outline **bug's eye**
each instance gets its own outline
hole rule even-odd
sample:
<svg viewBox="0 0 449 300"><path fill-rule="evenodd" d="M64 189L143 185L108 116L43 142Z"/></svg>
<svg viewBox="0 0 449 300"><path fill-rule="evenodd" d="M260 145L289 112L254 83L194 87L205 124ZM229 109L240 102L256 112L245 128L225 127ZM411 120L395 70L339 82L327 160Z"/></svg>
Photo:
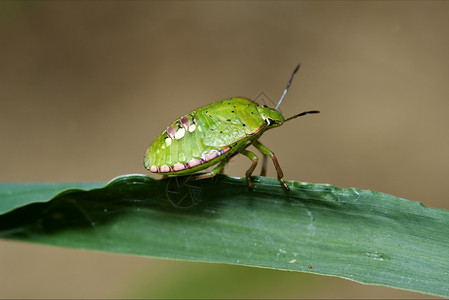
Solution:
<svg viewBox="0 0 449 300"><path fill-rule="evenodd" d="M269 107L266 105L260 105L261 107L265 108Z"/></svg>
<svg viewBox="0 0 449 300"><path fill-rule="evenodd" d="M274 120L269 118L267 118L266 121L269 127L270 126L273 124L274 124Z"/></svg>

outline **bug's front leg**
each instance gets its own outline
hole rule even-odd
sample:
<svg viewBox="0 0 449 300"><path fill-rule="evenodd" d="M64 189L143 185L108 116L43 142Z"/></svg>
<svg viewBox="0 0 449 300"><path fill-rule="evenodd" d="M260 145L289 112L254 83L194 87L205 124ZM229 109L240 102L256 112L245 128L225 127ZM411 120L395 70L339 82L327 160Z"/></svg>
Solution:
<svg viewBox="0 0 449 300"><path fill-rule="evenodd" d="M242 154L246 156L252 160L252 164L246 173L246 178L248 186L249 189L252 190L251 176L256 167L258 162L258 158L253 152L246 150L242 150L241 153Z"/></svg>
<svg viewBox="0 0 449 300"><path fill-rule="evenodd" d="M288 191L290 190L290 189L283 179L283 173L281 168L273 151L270 150L259 142L255 141L254 143L253 141L253 146L257 148L259 150L265 155L271 157L272 160L276 169L278 179L282 186Z"/></svg>

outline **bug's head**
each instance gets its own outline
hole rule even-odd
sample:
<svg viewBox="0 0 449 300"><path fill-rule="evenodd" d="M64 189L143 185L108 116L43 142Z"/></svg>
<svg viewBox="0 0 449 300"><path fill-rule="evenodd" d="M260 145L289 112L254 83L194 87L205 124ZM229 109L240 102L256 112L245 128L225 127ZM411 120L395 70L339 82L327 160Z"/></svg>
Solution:
<svg viewBox="0 0 449 300"><path fill-rule="evenodd" d="M273 128L282 125L285 120L285 119L282 114L278 111L274 109L261 105L263 106L258 106L257 109L259 113L262 118L267 124L268 128Z"/></svg>
<svg viewBox="0 0 449 300"><path fill-rule="evenodd" d="M280 112L275 109L270 108L263 105L257 107L258 111L260 115L267 124L267 128L272 128L280 126L285 122L307 114L313 114L320 113L320 112L316 110L310 111L306 111L292 116L286 119L283 116Z"/></svg>

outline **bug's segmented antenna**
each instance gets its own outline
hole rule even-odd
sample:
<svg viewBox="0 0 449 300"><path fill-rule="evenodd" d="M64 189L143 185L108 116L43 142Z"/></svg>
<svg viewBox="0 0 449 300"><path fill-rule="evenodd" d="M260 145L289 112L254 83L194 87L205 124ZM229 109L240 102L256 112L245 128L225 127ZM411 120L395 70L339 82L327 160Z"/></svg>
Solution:
<svg viewBox="0 0 449 300"><path fill-rule="evenodd" d="M278 103L275 108L277 110L280 105L282 102L290 86L294 76L300 68L301 64L298 64L292 73L286 87L283 92L283 93L278 102Z"/></svg>
<svg viewBox="0 0 449 300"><path fill-rule="evenodd" d="M293 116L286 119L285 122L296 118L302 116L309 114L316 114L321 112L317 110L312 110L314 111L306 111Z"/></svg>

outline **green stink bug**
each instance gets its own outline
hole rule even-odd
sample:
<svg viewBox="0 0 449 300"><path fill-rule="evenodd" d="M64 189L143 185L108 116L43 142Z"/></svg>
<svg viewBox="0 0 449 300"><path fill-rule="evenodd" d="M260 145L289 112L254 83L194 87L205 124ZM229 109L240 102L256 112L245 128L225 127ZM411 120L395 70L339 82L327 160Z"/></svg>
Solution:
<svg viewBox="0 0 449 300"><path fill-rule="evenodd" d="M280 126L285 122L307 114L319 113L319 111L306 111L285 119L281 113L277 110L285 96L295 74L301 65L298 65L293 71L280 99L274 109L266 107L244 97L236 97L219 101L199 108L181 117L166 128L156 139L147 150L144 159L145 168L154 173L177 176L194 174L188 180L194 180L212 177L222 171L226 163L235 155L240 153L252 160L252 164L246 173L246 178L249 189L252 190L251 176L258 163L258 157L252 152L246 149L251 144L265 156L261 176L266 174L265 160L267 156L271 158L276 169L278 180L287 191L291 190L283 179L283 173L274 153L258 141L260 137L266 130ZM197 173L214 165L218 165L207 173Z"/></svg>

